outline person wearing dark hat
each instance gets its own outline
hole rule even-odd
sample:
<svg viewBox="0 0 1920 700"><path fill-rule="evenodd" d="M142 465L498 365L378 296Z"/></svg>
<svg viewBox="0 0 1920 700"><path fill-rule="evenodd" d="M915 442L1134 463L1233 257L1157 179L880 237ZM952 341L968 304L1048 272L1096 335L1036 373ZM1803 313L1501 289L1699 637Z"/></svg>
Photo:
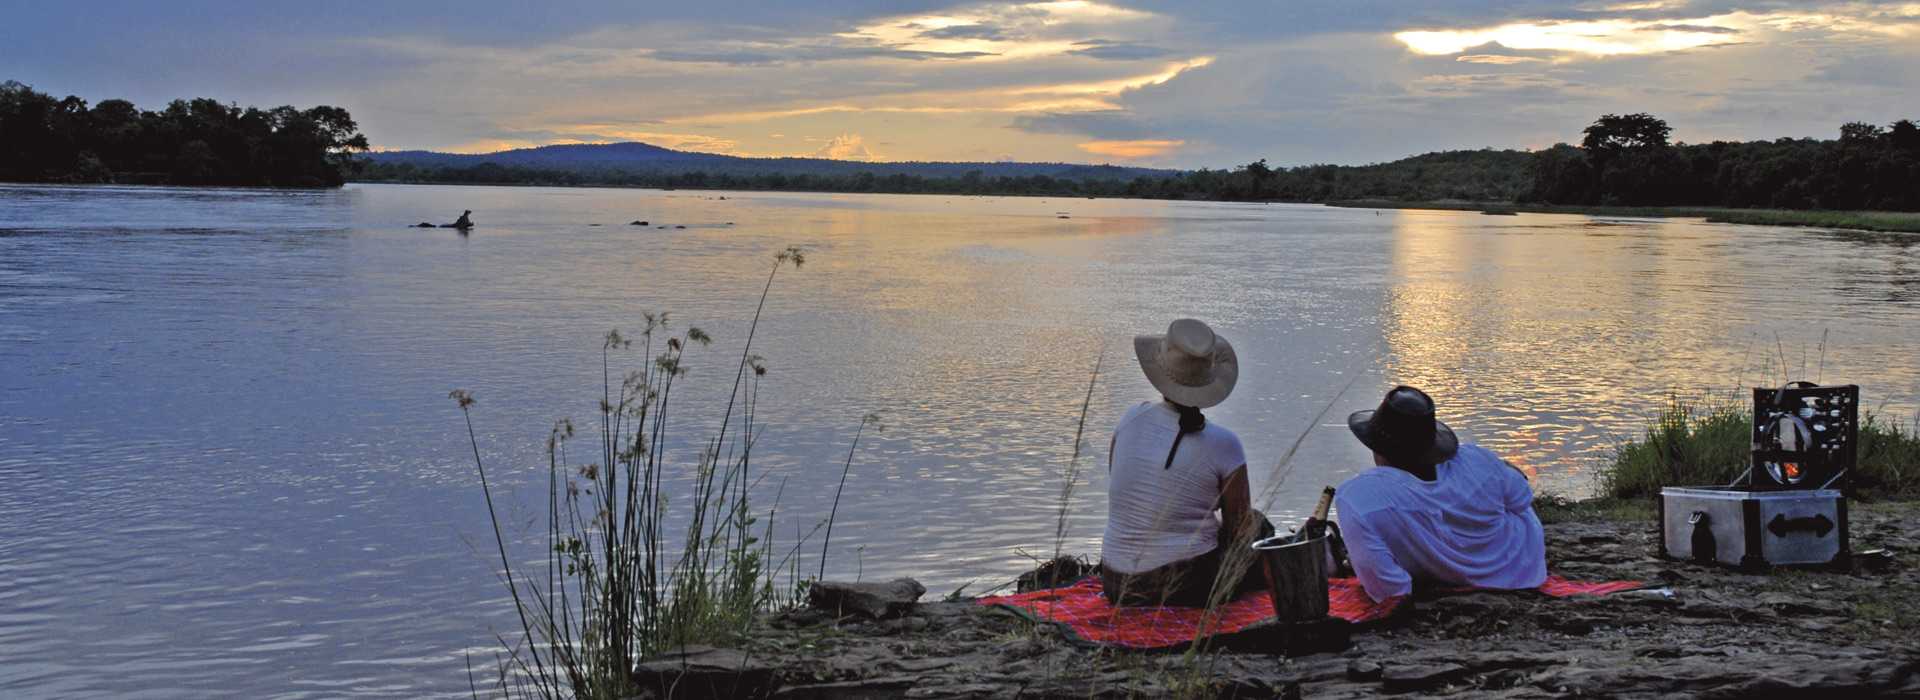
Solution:
<svg viewBox="0 0 1920 700"><path fill-rule="evenodd" d="M1133 343L1140 366L1163 400L1140 403L1125 413L1114 431L1109 454L1109 516L1103 539L1100 566L1105 596L1116 605L1165 605L1197 607L1265 585L1258 567L1228 565L1223 555L1238 541L1242 549L1257 536L1271 535L1273 527L1250 505L1245 454L1239 438L1224 426L1207 421L1200 411L1223 402L1237 381L1237 358L1230 343L1199 320L1175 320L1164 335L1138 335Z"/></svg>
<svg viewBox="0 0 1920 700"><path fill-rule="evenodd" d="M1340 484L1334 503L1352 567L1369 596L1377 601L1410 594L1417 582L1496 589L1538 588L1546 579L1544 538L1541 524L1532 508L1532 488L1524 474L1488 450L1473 444L1461 444L1453 431L1437 419L1434 401L1419 389L1399 385L1387 393L1377 409L1355 412L1347 422L1352 433L1373 452L1375 466Z"/></svg>

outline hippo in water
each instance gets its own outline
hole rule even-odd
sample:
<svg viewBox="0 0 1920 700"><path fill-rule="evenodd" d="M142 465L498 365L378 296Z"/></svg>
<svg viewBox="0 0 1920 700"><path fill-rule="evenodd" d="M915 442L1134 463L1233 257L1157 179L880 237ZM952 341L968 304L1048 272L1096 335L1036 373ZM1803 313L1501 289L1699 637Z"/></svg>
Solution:
<svg viewBox="0 0 1920 700"><path fill-rule="evenodd" d="M473 228L474 224L470 219L471 210L465 210L455 222L446 225L443 227L457 229L463 231Z"/></svg>

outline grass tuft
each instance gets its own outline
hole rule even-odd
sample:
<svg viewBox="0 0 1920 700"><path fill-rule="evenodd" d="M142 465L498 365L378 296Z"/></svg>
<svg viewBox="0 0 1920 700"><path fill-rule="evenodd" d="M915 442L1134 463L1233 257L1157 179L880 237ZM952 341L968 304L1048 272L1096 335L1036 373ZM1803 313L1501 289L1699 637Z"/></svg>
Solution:
<svg viewBox="0 0 1920 700"><path fill-rule="evenodd" d="M1612 462L1600 474L1601 495L1619 499L1654 497L1665 486L1724 485L1736 480L1748 467L1751 447L1751 412L1747 406L1731 403L1701 403L1674 399L1657 415L1640 439L1617 446ZM1920 498L1920 431L1867 412L1861 418L1856 467L1851 479L1856 493L1889 498Z"/></svg>
<svg viewBox="0 0 1920 700"><path fill-rule="evenodd" d="M516 566L493 506L492 487L472 426L475 398L461 389L448 395L462 412L492 523L504 582L514 603L520 628L518 639L500 638L504 651L496 685L501 694L556 698L627 698L644 694L633 673L638 660L692 644L724 643L744 635L758 612L796 603L804 584L799 575L800 537L781 561L774 561L772 510L762 524L750 505L749 493L764 473L754 473L752 457L759 430L755 420L760 384L767 375L765 359L752 353L752 339L776 274L783 268L804 263L804 251L789 247L775 257L740 356L732 391L716 432L694 448L669 449L674 388L687 373L688 354L711 343L711 337L696 327L673 333L667 313L643 313L644 328L633 338L611 331L602 342L603 391L596 404L600 431L593 461L579 465L568 452L576 431L571 420L558 421L547 438L547 511L544 560L536 567ZM639 369L615 379L615 358L637 349L643 359ZM687 523L678 535L668 532L669 517Z"/></svg>

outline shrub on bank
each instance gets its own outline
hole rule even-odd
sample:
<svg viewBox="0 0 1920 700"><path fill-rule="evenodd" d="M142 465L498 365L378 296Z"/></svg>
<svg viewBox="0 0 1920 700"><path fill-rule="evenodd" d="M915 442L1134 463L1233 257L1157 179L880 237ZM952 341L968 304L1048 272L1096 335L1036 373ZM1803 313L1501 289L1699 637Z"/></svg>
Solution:
<svg viewBox="0 0 1920 700"><path fill-rule="evenodd" d="M1728 403L1697 403L1675 400L1659 413L1639 440L1623 443L1601 475L1601 494L1613 498L1655 497L1663 486L1715 485L1731 483L1747 468L1751 446L1751 415L1747 406ZM1920 497L1920 425L1905 426L1867 412L1862 415L1853 485L1860 494L1894 498Z"/></svg>

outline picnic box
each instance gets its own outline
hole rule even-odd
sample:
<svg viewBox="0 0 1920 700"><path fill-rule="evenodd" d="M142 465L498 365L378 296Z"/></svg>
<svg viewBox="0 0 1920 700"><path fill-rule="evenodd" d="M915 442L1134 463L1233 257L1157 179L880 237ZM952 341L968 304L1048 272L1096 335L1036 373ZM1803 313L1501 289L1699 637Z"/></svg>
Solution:
<svg viewBox="0 0 1920 700"><path fill-rule="evenodd" d="M1738 487L1667 487L1661 490L1663 544L1667 557L1759 570L1774 565L1841 565L1848 550L1846 498L1837 490L1785 491L1753 491Z"/></svg>
<svg viewBox="0 0 1920 700"><path fill-rule="evenodd" d="M1758 571L1773 566L1823 565L1845 568L1851 555L1848 530L1847 493L1856 453L1858 386L1821 387L1802 381L1778 389L1754 389L1752 441L1749 469L1733 483L1723 486L1669 487L1661 489L1661 549L1664 556Z"/></svg>

